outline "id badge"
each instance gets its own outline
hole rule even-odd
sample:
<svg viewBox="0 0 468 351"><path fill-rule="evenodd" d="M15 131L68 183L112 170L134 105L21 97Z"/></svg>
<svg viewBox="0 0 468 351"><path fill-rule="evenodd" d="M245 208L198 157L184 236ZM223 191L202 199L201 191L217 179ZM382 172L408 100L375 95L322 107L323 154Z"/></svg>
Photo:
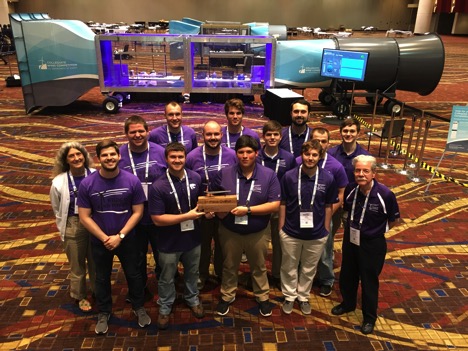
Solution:
<svg viewBox="0 0 468 351"><path fill-rule="evenodd" d="M77 215L78 213L77 198L78 197L75 197L74 202L74 214Z"/></svg>
<svg viewBox="0 0 468 351"><path fill-rule="evenodd" d="M350 242L358 246L360 246L360 230L356 228L350 227Z"/></svg>
<svg viewBox="0 0 468 351"><path fill-rule="evenodd" d="M300 228L312 228L314 227L313 222L313 212L309 211L305 212L300 212Z"/></svg>
<svg viewBox="0 0 468 351"><path fill-rule="evenodd" d="M146 200L147 202L148 200L148 195L149 183L143 182L141 183L143 188Z"/></svg>
<svg viewBox="0 0 468 351"><path fill-rule="evenodd" d="M235 216L235 224L244 225L248 225L248 216L246 215L244 216Z"/></svg>
<svg viewBox="0 0 468 351"><path fill-rule="evenodd" d="M194 230L194 221L192 220L187 220L180 223L181 229L182 232L187 231L188 231Z"/></svg>

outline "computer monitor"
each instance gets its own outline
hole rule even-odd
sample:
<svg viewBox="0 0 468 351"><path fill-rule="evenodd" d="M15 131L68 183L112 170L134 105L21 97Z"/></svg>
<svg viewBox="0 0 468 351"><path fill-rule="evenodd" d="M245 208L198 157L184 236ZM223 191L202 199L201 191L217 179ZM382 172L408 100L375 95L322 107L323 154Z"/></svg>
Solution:
<svg viewBox="0 0 468 351"><path fill-rule="evenodd" d="M320 75L323 77L339 79L345 80L364 81L365 77L369 54L368 52L363 52L346 50L330 49L325 48L323 49Z"/></svg>

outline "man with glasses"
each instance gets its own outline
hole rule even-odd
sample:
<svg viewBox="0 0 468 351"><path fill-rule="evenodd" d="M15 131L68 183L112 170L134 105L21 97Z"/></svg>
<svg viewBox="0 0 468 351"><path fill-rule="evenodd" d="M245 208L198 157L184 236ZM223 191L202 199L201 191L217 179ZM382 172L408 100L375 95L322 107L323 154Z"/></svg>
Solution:
<svg viewBox="0 0 468 351"><path fill-rule="evenodd" d="M340 304L332 308L331 313L335 315L341 315L355 310L357 303L357 297L359 282L361 282L362 297L361 301L363 318L361 329L362 334L369 334L373 332L377 318L379 277L384 265L387 248L385 233L399 222L400 214L395 194L389 189L375 179L376 173L376 160L373 156L365 155L358 155L353 161L355 181L346 187L344 195L344 209L348 214L343 238L341 271L339 281L341 294L343 299Z"/></svg>

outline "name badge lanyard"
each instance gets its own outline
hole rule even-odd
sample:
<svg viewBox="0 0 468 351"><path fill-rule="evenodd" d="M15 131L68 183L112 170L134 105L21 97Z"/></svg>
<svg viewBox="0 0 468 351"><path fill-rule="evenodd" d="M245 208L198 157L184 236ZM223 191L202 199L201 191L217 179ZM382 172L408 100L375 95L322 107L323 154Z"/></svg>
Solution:
<svg viewBox="0 0 468 351"><path fill-rule="evenodd" d="M184 140L184 138L183 129L181 125L180 130L181 139L180 143L184 145L185 145ZM171 137L169 129L169 127L167 127L166 132L167 130L168 143L172 142L171 141ZM176 137L176 142L178 141L177 138L177 134Z"/></svg>
<svg viewBox="0 0 468 351"><path fill-rule="evenodd" d="M227 145L230 149L231 148L230 141L230 134L228 128L226 128L226 131ZM243 131L244 127L242 125L240 135L241 136L243 135Z"/></svg>
<svg viewBox="0 0 468 351"><path fill-rule="evenodd" d="M77 196L76 196L78 192L74 178L71 173L71 171L68 171L68 176L71 182L72 188L72 190L75 196L75 203L74 207L75 207L74 213L76 214L78 213L77 208ZM85 177L87 177L88 173L88 171L85 167Z"/></svg>
<svg viewBox="0 0 468 351"><path fill-rule="evenodd" d="M316 169L314 187L310 205L311 207L311 212L313 208L313 203L314 203L318 186L319 168L317 167ZM298 202L300 210L302 210L302 206L301 189L301 180L302 168L302 164L299 168L298 179Z"/></svg>
<svg viewBox="0 0 468 351"><path fill-rule="evenodd" d="M275 169L275 173L278 174L279 167L280 161L279 163L279 159L280 158L276 159ZM264 166L265 166L263 157L261 161L263 167Z"/></svg>
<svg viewBox="0 0 468 351"><path fill-rule="evenodd" d="M325 156L323 160L322 167L320 168L325 169L325 165L327 161L328 155L328 154L329 153L325 152Z"/></svg>
<svg viewBox="0 0 468 351"><path fill-rule="evenodd" d="M203 145L203 149L202 151L204 163L204 171L207 183L208 185L209 183L209 176L207 167L206 158L205 145ZM222 148L220 148L218 164L217 171L218 169L218 173L221 169L222 153Z"/></svg>
<svg viewBox="0 0 468 351"><path fill-rule="evenodd" d="M166 171L166 175L170 184L172 190L177 204L178 209L180 214L182 214L182 211L178 195L175 188L174 184L170 176L168 168ZM189 183L186 171L184 169L184 174L187 192L188 199L189 211L191 208L191 199Z"/></svg>
<svg viewBox="0 0 468 351"><path fill-rule="evenodd" d="M248 206L249 205L251 196L253 191L255 180L252 180L250 187L250 189L246 200L246 204L244 205ZM236 185L236 195L237 201L239 204L239 186L240 180L239 182L239 177L237 174Z"/></svg>
<svg viewBox="0 0 468 351"><path fill-rule="evenodd" d="M294 152L292 140L292 127L290 126L288 130L289 134L289 141L290 151L293 155L294 153ZM307 126L307 129L305 139L304 141L307 141L309 137L309 134L310 130Z"/></svg>
<svg viewBox="0 0 468 351"><path fill-rule="evenodd" d="M359 222L359 228L361 228L366 210L369 197L370 193L370 191L369 191L366 196L365 202L364 203L363 208ZM355 206L356 206L358 192L359 190L359 186L357 186L355 190L355 194L352 206L351 213L351 221L354 221ZM372 182L372 188L373 186L373 180Z"/></svg>
<svg viewBox="0 0 468 351"><path fill-rule="evenodd" d="M150 145L148 142L147 154L145 168L145 174L144 178L145 182L148 180L149 172L149 165ZM130 145L128 145L129 159L130 159L132 171L135 176L137 176L137 173L133 158L132 151L131 153Z"/></svg>

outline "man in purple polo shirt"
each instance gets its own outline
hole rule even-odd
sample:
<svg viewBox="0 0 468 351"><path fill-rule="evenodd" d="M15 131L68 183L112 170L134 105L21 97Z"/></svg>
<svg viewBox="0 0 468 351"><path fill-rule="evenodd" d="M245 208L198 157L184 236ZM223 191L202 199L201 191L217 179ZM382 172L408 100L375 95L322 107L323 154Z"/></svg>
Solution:
<svg viewBox="0 0 468 351"><path fill-rule="evenodd" d="M371 155L368 151L362 147L357 142L360 131L360 122L355 118L347 118L340 124L340 133L342 140L341 144L329 149L328 153L341 163L345 169L348 178L348 182L354 182L354 169L351 161L358 155Z"/></svg>
<svg viewBox="0 0 468 351"><path fill-rule="evenodd" d="M150 324L151 320L144 309L144 282L139 264L141 256L134 228L141 219L146 198L141 183L137 177L127 172L121 172L118 166L120 158L118 145L114 141L106 140L97 144L96 153L101 165L99 172L95 172L83 180L80 185L77 202L80 220L83 225L92 235L92 252L96 267L95 295L99 312L98 319L95 329L96 334L105 334L108 330L108 321L111 315L112 309L111 275L114 255L118 256L125 274L128 286L130 299L140 327L144 327Z"/></svg>
<svg viewBox="0 0 468 351"><path fill-rule="evenodd" d="M198 144L196 134L192 128L182 125L182 107L176 102L172 101L166 104L164 113L167 123L167 124L154 129L149 134L149 141L156 143L163 147L172 142L181 142L185 147L188 153L199 145Z"/></svg>
<svg viewBox="0 0 468 351"><path fill-rule="evenodd" d="M166 163L164 155L164 148L159 145L148 141L148 126L146 120L140 116L134 115L126 119L124 129L128 142L120 147L121 159L119 163L120 168L137 176L141 183L145 192L147 198L149 188L154 181L166 171ZM152 250L156 265L156 276L158 277L160 273L157 256L156 241L156 229L150 217L148 210L148 202L145 200L143 217L135 228L137 239L140 244L141 254L142 258L140 263L141 265L142 275L145 285L145 298L150 299L154 296L149 290L147 286L147 263L148 243L151 243Z"/></svg>
<svg viewBox="0 0 468 351"><path fill-rule="evenodd" d="M199 299L199 292L197 286L200 255L200 237L199 218L203 216L205 212L199 212L197 207L198 197L202 191L201 177L194 171L185 169L186 150L182 144L176 142L168 144L165 150L166 161L168 168L164 174L151 185L149 196L149 211L154 224L158 226L157 245L161 274L158 283L159 305L158 328L162 330L167 329L172 308L176 295L174 276L178 268L178 261L182 262L184 269L184 300L196 318L204 318L204 311ZM208 215L213 218L214 213Z"/></svg>
<svg viewBox="0 0 468 351"><path fill-rule="evenodd" d="M238 271L243 251L246 255L249 263L253 287L253 292L259 305L260 314L264 316L270 316L272 312L272 306L269 300L269 287L265 262L265 258L267 251L267 241L266 236L269 231L269 223L271 214L278 211L280 200L280 185L274 171L256 162L259 146L256 140L251 136L243 135L237 140L235 148L239 164L222 169L217 175L213 182L213 190L228 190L230 194L238 196L237 206L228 213L216 213L221 220L219 228L219 235L224 257L221 290L220 288L221 297L216 310L218 315L226 315L229 311L229 305L234 302L238 283Z"/></svg>
<svg viewBox="0 0 468 351"><path fill-rule="evenodd" d="M325 152L317 139L303 143L301 152L302 164L286 173L281 182L282 195L279 218L280 237L283 253L281 271L281 286L285 299L282 309L285 314L290 314L293 309L295 300L297 299L302 313L306 315L311 313L311 307L309 301L310 292L318 264L329 235L333 204L338 202L337 189L332 175L318 166L319 161Z"/></svg>
<svg viewBox="0 0 468 351"><path fill-rule="evenodd" d="M389 189L375 179L376 171L376 160L373 156L365 155L359 155L353 160L355 181L346 187L344 195L344 210L348 212L343 239L341 272L339 280L341 293L343 301L331 310L332 315L340 315L356 310L359 281L361 281L362 298L361 300L363 319L360 331L364 334L372 333L377 319L379 276L384 265L387 248L385 234L388 230L398 224L400 216L399 209L395 194Z"/></svg>
<svg viewBox="0 0 468 351"><path fill-rule="evenodd" d="M203 127L202 133L204 144L191 151L187 156L186 167L197 172L202 178L202 186L204 190L210 190L210 184L215 175L223 168L237 163L237 159L235 151L225 146L221 146L221 142L222 134L220 125L215 121L207 121ZM219 221L217 217L211 218L202 217L201 222L201 230L202 236L199 275L198 289L202 290L209 276L209 269L212 252L212 240L214 240L214 271L219 280L222 275L222 252L219 242L218 227Z"/></svg>
<svg viewBox="0 0 468 351"><path fill-rule="evenodd" d="M290 152L296 157L300 157L302 144L310 139L312 130L307 124L310 111L310 104L306 99L301 99L291 103L291 126L283 128L281 141L279 145L280 148Z"/></svg>
<svg viewBox="0 0 468 351"><path fill-rule="evenodd" d="M222 132L223 134L222 138L221 143L229 148L234 149L238 138L243 135L248 135L254 137L260 146L260 139L257 133L251 129L246 127L242 125L243 118L245 111L245 107L243 101L239 99L235 98L226 101L224 106L225 114L227 118L227 126L222 128Z"/></svg>
<svg viewBox="0 0 468 351"><path fill-rule="evenodd" d="M280 181L285 173L296 166L296 162L293 155L285 150L278 148L282 137L281 135L282 127L280 123L271 119L263 125L263 138L265 142L264 146L259 152L257 158L257 162L275 171L279 181ZM282 252L280 242L278 224L278 213L273 213L270 221L272 250L272 265L271 272L273 284L279 289L281 289L280 280L280 275Z"/></svg>

